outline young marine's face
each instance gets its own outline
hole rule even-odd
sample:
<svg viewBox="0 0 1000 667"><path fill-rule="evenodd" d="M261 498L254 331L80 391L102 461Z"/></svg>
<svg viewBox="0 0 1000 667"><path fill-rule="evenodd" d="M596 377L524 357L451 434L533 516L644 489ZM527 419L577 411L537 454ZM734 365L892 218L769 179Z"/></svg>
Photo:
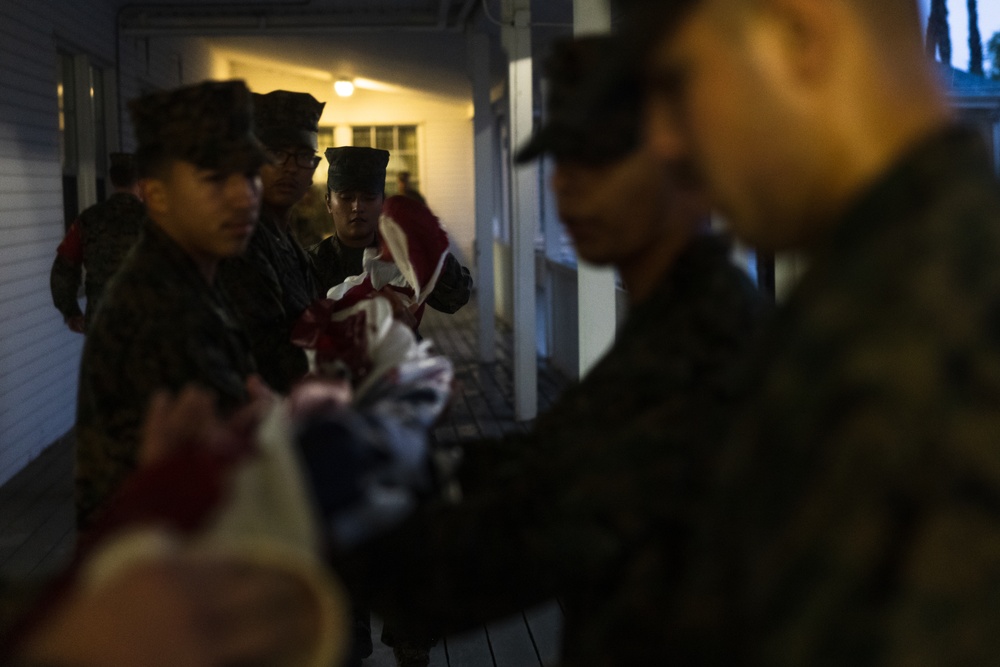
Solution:
<svg viewBox="0 0 1000 667"><path fill-rule="evenodd" d="M268 149L276 163L262 165L261 170L261 178L263 186L263 202L265 206L280 211L285 211L302 199L312 184L315 169L319 159L314 150L309 146L300 145L282 147L278 149Z"/></svg>
<svg viewBox="0 0 1000 667"><path fill-rule="evenodd" d="M240 254L246 247L257 221L261 194L261 180L256 169L243 173L230 173L204 169L188 162L174 161L161 178L151 178L146 184L147 204L151 217L190 255L197 260L215 260Z"/></svg>
<svg viewBox="0 0 1000 667"><path fill-rule="evenodd" d="M802 211L792 210L797 178L808 169L795 145L796 127L800 127L792 98L781 77L789 69L781 62L782 50L774 48L773 31L764 20L747 14L741 19L721 15L718 1L704 0L700 8L692 10L675 32L661 40L652 53L647 90L647 139L653 150L662 158L688 160L703 180L715 206L726 216L736 234L756 246L773 249L789 245L789 215L798 218Z"/></svg>
<svg viewBox="0 0 1000 667"><path fill-rule="evenodd" d="M332 219L338 239L348 247L367 247L374 242L384 199L383 193L354 190L327 193L327 207Z"/></svg>
<svg viewBox="0 0 1000 667"><path fill-rule="evenodd" d="M558 159L551 182L560 217L574 243L578 257L595 264L621 266L644 251L664 232L663 217L665 171L662 161L656 159L648 149L640 149L619 160L601 166Z"/></svg>

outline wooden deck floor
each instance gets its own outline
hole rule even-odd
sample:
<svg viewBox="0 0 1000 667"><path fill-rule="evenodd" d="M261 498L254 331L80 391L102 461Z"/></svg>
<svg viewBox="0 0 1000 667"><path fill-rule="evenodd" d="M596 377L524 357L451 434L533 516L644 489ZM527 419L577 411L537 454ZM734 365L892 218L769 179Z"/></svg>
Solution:
<svg viewBox="0 0 1000 667"><path fill-rule="evenodd" d="M0 577L8 581L42 580L64 565L70 555L74 540L72 494L73 438L67 437L57 442L0 489ZM476 360L477 341L474 302L455 315L447 316L428 309L421 330L455 363L457 388L452 407L434 434L443 443L497 436L530 428L530 424L513 421L513 381L511 367L511 341L508 331L497 332L497 362L483 365ZM431 652L431 667L548 667L558 662L561 613L557 604L553 602L460 636L444 638ZM543 362L539 363L539 403L542 411L555 400L565 384L565 379ZM374 653L364 663L366 667L395 667L391 649L379 644L380 624L377 618L373 620Z"/></svg>

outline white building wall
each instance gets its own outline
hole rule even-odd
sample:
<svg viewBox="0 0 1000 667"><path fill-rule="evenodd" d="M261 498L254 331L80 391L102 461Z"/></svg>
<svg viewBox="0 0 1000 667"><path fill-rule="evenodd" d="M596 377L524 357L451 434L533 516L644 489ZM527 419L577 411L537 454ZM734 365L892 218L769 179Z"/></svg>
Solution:
<svg viewBox="0 0 1000 667"><path fill-rule="evenodd" d="M3 0L0 4L0 142L0 368L0 483L4 482L72 427L75 416L76 389L82 337L69 331L51 302L49 274L56 247L63 236L62 186L58 129L58 104L57 89L59 52L88 55L95 66L109 69L108 85L115 87L115 13L106 2L71 0ZM204 51L196 45L175 42L151 43L148 50L141 40L123 40L124 88L133 95L139 88L139 76L144 85L166 87L179 83L178 72L187 67L193 75L205 70ZM111 110L109 149L117 148L116 113Z"/></svg>
<svg viewBox="0 0 1000 667"><path fill-rule="evenodd" d="M471 268L474 261L473 243L475 238L475 178L473 125L471 119L455 118L447 120L433 120L425 123L423 144L425 156L422 172L422 190L429 204L441 221L452 239L456 254L463 264Z"/></svg>

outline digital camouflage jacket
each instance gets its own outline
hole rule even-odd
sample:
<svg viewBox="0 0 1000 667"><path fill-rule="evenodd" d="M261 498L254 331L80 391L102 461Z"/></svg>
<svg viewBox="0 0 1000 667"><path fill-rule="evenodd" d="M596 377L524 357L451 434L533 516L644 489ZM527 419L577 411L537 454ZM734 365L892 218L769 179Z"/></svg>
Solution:
<svg viewBox="0 0 1000 667"><path fill-rule="evenodd" d="M612 348L580 383L566 392L549 412L539 417L530 434L465 445L461 476L464 498L458 505L433 504L394 534L378 539L340 564L346 581L370 599L372 608L401 632L434 637L495 619L559 595L566 615L562 655L566 665L646 664L659 653L661 627L691 531L688 519L703 509L705 485L730 414L743 393L743 356L753 340L767 305L745 274L729 262L727 245L713 237L700 237L679 256L653 295L632 309Z"/></svg>
<svg viewBox="0 0 1000 667"><path fill-rule="evenodd" d="M85 209L71 226L59 248L50 274L50 285L54 304L66 319L81 315L77 297L81 282L85 282L88 321L93 317L105 287L141 234L145 217L145 208L138 198L128 193L114 193L106 201Z"/></svg>
<svg viewBox="0 0 1000 667"><path fill-rule="evenodd" d="M102 307L93 321L85 341L81 364L76 429L76 502L78 522L81 527L135 466L142 422L151 396L160 388L175 392L192 382L215 392L222 410L231 411L247 400L246 380L255 370L249 341L226 295L216 286L209 285L187 254L157 226L150 222L142 238L106 290Z"/></svg>
<svg viewBox="0 0 1000 667"><path fill-rule="evenodd" d="M286 225L262 210L259 223L244 254L238 257L228 258L219 264L219 282L232 300L247 329L259 371L264 380L278 392L287 393L292 383L306 374L308 366L304 350L290 342L291 328L304 310L319 294L311 259L300 246Z"/></svg>
<svg viewBox="0 0 1000 667"><path fill-rule="evenodd" d="M813 253L810 269L778 315L760 363L754 391L723 460L710 521L696 544L674 627L664 635L666 652L684 665L991 665L1000 653L1000 445L1000 191L983 146L974 132L949 128L914 148L855 201L827 240Z"/></svg>

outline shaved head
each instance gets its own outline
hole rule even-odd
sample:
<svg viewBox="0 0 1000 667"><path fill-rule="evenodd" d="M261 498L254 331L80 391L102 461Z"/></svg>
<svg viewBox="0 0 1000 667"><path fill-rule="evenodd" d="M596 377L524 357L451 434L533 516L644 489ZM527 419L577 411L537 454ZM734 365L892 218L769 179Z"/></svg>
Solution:
<svg viewBox="0 0 1000 667"><path fill-rule="evenodd" d="M920 17L916 0L840 0L852 6L857 14L865 20L871 34L875 35L889 57L900 55L900 61L914 57L917 50L923 52L923 32L920 25ZM917 62L921 62L921 58L916 58Z"/></svg>
<svg viewBox="0 0 1000 667"><path fill-rule="evenodd" d="M948 112L923 48L915 0L668 0L658 10L640 11L653 0L633 0L634 20L658 21L659 34L646 53L647 140L662 158L690 161L704 178L715 205L728 218L734 231L752 244L774 250L807 246L826 231L822 227L836 219L836 211L908 147L948 120Z"/></svg>
<svg viewBox="0 0 1000 667"><path fill-rule="evenodd" d="M692 10L713 4L730 16L744 9L763 6L768 0L615 0L614 4L623 27L623 32L627 33L645 49L651 48L657 40L674 30ZM896 47L902 42L922 47L922 33L917 0L818 0L822 2L843 2L849 4L887 44Z"/></svg>

